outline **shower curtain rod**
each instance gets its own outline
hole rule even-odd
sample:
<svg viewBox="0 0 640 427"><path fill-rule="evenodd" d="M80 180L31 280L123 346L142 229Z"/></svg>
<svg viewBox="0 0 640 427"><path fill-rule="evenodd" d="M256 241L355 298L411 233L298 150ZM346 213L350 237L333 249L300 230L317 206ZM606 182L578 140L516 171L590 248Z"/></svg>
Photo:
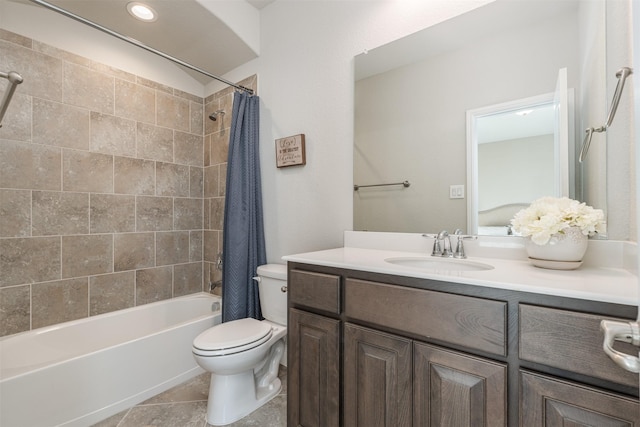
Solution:
<svg viewBox="0 0 640 427"><path fill-rule="evenodd" d="M199 68L158 50L144 44L136 40L109 29L98 24L43 0L29 0L32 2L73 19L115 37L141 48L162 57L175 63L207 76L228 85L253 95L253 90L249 88L234 83Z"/></svg>

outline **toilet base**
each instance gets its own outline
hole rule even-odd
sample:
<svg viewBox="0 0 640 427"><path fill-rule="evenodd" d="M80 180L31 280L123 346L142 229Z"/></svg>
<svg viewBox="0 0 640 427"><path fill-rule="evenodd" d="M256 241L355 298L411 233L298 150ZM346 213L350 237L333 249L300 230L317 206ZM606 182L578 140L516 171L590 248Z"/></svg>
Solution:
<svg viewBox="0 0 640 427"><path fill-rule="evenodd" d="M282 385L278 376L279 363L284 350L284 344L281 340L274 344L264 365L256 370L250 370L236 374L228 375L223 375L212 373L208 400L206 421L212 426L221 426L233 423L248 415L275 397L280 392Z"/></svg>

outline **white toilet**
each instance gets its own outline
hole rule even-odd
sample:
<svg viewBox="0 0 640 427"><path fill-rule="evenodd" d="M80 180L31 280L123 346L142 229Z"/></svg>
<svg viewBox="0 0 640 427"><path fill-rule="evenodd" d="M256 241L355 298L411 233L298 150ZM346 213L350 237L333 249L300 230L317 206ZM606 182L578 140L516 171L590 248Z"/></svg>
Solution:
<svg viewBox="0 0 640 427"><path fill-rule="evenodd" d="M287 273L285 264L268 264L257 267L259 291L263 321L250 318L235 320L217 325L203 332L194 339L192 351L197 362L202 368L211 373L211 380L208 401L207 422L212 425L225 425L236 421L252 412L277 395L281 388L281 382L278 376L279 365L285 350L285 344L287 316Z"/></svg>

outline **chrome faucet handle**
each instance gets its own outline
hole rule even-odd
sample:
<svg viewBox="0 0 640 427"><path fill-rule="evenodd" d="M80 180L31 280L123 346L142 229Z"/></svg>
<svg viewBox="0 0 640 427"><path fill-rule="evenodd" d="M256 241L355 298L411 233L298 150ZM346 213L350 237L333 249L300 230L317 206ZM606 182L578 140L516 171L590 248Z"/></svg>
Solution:
<svg viewBox="0 0 640 427"><path fill-rule="evenodd" d="M431 234L426 233L422 234L422 237L429 238L433 238L434 242L431 256L441 256L442 252L438 236L437 234Z"/></svg>
<svg viewBox="0 0 640 427"><path fill-rule="evenodd" d="M452 257L453 255L451 246L451 242L449 234L446 230L443 230L439 233L436 241L438 242L442 240L442 245L441 250L437 254L435 250L434 252L436 255L440 255L442 257Z"/></svg>
<svg viewBox="0 0 640 427"><path fill-rule="evenodd" d="M464 247L463 242L465 240L473 240L477 239L477 236L469 235L464 235L460 234L456 234L457 238L456 250L455 251L453 255L453 257L459 259L463 259L467 258Z"/></svg>

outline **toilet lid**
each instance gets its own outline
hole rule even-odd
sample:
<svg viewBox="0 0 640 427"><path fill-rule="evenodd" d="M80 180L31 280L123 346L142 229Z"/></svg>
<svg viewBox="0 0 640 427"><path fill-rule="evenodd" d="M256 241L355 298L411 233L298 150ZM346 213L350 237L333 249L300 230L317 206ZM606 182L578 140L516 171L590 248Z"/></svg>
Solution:
<svg viewBox="0 0 640 427"><path fill-rule="evenodd" d="M251 343L258 345L271 334L271 327L268 323L259 321L252 318L245 318L224 323L215 326L205 331L196 337L193 344L195 349L207 351L215 351L224 350L239 351L245 349L252 348Z"/></svg>

